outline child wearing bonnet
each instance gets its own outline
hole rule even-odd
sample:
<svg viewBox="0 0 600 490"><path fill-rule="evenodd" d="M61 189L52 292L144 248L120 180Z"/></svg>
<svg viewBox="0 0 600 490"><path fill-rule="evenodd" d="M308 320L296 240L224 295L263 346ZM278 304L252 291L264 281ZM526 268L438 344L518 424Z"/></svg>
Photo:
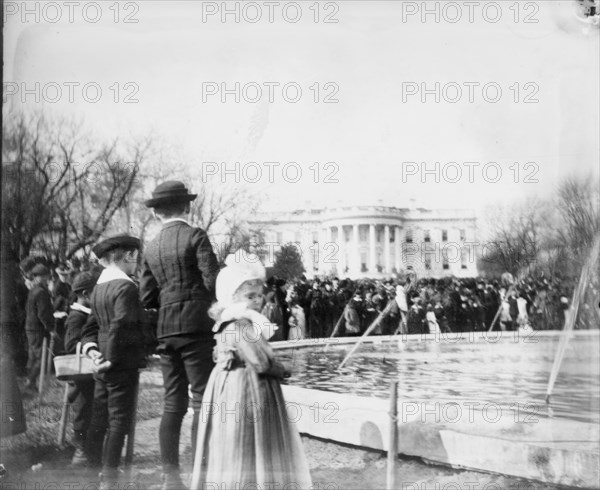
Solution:
<svg viewBox="0 0 600 490"><path fill-rule="evenodd" d="M263 303L264 268L256 256L239 251L227 258L225 268L220 271L216 281L217 301L209 312L215 320L215 367L210 376L202 402L203 420L198 429L197 447L192 477L192 489L219 488L281 488L291 483L296 488L309 488L312 484L299 433L287 414L280 382L286 374L285 368L278 362L268 341L278 328L260 313Z"/></svg>

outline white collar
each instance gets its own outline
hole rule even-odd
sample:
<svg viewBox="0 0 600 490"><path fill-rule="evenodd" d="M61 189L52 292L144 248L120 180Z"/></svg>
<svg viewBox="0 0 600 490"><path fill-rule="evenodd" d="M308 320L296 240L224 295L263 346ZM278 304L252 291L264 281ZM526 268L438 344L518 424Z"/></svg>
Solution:
<svg viewBox="0 0 600 490"><path fill-rule="evenodd" d="M177 221L182 222L188 225L189 226L191 226L187 220L182 218L168 218L170 219L166 219L162 222L163 226L167 224L168 223L175 222Z"/></svg>
<svg viewBox="0 0 600 490"><path fill-rule="evenodd" d="M113 265L110 265L104 269L101 274L97 282L97 284L105 283L113 280L122 279L128 280L134 282L127 274L117 267Z"/></svg>
<svg viewBox="0 0 600 490"><path fill-rule="evenodd" d="M71 310L74 310L82 312L88 315L92 314L91 313L91 308L83 306L77 302L76 302L71 305Z"/></svg>

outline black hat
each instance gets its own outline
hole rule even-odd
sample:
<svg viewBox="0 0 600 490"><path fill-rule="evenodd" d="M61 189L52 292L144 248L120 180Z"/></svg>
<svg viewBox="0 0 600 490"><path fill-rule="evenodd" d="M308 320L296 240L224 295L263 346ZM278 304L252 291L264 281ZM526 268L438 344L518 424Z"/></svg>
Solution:
<svg viewBox="0 0 600 490"><path fill-rule="evenodd" d="M117 248L128 250L135 249L139 249L141 245L140 241L138 238L125 234L121 234L110 237L98 243L93 247L92 251L99 259L108 252Z"/></svg>
<svg viewBox="0 0 600 490"><path fill-rule="evenodd" d="M93 288L97 282L98 276L89 272L80 272L75 278L72 285L72 292L76 293L82 291L89 290Z"/></svg>
<svg viewBox="0 0 600 490"><path fill-rule="evenodd" d="M146 200L144 204L148 207L158 207L165 204L188 202L196 199L197 194L190 194L184 184L179 181L167 181L162 183L156 187L152 194L152 199Z"/></svg>
<svg viewBox="0 0 600 490"><path fill-rule="evenodd" d="M47 276L51 275L49 270L45 265L41 264L37 264L31 269L30 274L33 276Z"/></svg>

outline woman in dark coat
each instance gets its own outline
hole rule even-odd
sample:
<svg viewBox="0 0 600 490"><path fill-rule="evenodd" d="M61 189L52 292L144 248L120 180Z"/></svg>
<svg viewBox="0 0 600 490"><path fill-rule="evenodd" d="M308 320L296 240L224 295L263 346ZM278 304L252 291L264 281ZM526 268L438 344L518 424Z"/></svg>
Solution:
<svg viewBox="0 0 600 490"><path fill-rule="evenodd" d="M27 430L21 395L17 382L17 378L12 357L3 348L0 360L0 374L1 378L0 401L1 405L0 438L3 438L23 433Z"/></svg>

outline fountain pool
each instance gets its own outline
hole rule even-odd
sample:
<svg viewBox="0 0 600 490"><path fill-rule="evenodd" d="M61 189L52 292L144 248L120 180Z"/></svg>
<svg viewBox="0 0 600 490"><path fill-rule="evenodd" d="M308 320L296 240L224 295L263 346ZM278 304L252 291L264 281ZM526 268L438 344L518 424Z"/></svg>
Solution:
<svg viewBox="0 0 600 490"><path fill-rule="evenodd" d="M302 432L333 441L386 450L389 430L389 387L392 380L398 381L398 409L399 453L447 464L521 477L539 481L585 488L598 488L600 481L600 364L599 331L574 331L553 391L551 411L547 409L544 399L560 333L536 331L526 335L516 332L468 333L441 335L415 335L392 337L369 337L340 372L337 368L358 339L346 338L273 343L279 358L292 367L293 374L283 387L290 414Z"/></svg>

